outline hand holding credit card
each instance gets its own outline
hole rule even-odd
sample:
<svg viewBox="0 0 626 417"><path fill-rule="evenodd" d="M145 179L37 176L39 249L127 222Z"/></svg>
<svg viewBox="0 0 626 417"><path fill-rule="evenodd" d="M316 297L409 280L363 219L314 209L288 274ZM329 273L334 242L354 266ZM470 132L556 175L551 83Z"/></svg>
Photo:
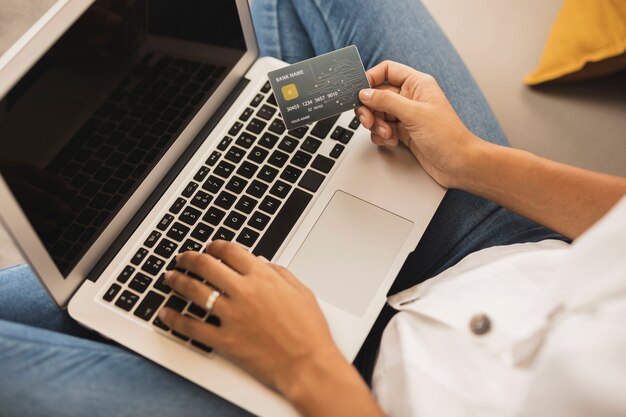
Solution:
<svg viewBox="0 0 626 417"><path fill-rule="evenodd" d="M359 91L370 86L356 46L350 46L329 53L305 60L281 69L269 72L268 76L282 116L288 129L294 129L335 115L361 106L358 96Z"/></svg>

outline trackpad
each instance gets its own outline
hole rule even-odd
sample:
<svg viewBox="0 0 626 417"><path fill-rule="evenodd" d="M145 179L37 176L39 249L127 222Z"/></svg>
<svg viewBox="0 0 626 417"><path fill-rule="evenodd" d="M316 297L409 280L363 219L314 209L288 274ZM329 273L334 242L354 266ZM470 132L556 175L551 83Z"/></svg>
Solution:
<svg viewBox="0 0 626 417"><path fill-rule="evenodd" d="M406 240L414 224L410 221L355 197L342 191L337 191L289 265L289 269L301 280L314 291L318 297L335 306L358 316L364 313L382 281Z"/></svg>

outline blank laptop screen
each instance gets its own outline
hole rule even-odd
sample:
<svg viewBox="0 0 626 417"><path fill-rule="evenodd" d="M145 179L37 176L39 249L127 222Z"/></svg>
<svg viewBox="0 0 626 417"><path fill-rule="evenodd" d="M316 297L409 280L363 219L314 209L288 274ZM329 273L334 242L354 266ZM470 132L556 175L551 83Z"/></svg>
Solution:
<svg viewBox="0 0 626 417"><path fill-rule="evenodd" d="M245 52L245 45L235 0L108 0L95 2L49 51L0 102L0 172L62 274L66 276L127 200Z"/></svg>

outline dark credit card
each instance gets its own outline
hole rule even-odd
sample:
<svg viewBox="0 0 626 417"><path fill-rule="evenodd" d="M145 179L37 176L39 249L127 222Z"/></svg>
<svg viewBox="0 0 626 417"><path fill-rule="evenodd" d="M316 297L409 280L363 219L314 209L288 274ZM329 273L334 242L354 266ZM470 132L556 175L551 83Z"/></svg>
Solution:
<svg viewBox="0 0 626 417"><path fill-rule="evenodd" d="M305 60L281 69L269 72L268 76L281 113L286 125L287 129L295 129L358 107L362 105L358 98L358 94L361 89L370 88L361 59L356 46L350 46L329 53Z"/></svg>

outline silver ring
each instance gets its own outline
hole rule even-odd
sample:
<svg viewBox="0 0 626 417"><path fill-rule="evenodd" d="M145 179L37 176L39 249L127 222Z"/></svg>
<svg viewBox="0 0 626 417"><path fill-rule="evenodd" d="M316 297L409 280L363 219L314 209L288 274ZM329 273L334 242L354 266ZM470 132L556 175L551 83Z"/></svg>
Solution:
<svg viewBox="0 0 626 417"><path fill-rule="evenodd" d="M216 290L213 290L213 291L209 296L205 304L205 310L207 311L208 315L211 315L213 309L216 302L218 298L222 295L220 291Z"/></svg>

